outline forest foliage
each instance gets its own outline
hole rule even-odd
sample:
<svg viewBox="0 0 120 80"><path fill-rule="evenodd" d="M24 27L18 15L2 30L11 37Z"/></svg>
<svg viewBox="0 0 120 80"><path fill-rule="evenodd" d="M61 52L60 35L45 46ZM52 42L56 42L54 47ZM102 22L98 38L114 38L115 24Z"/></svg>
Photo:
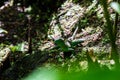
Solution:
<svg viewBox="0 0 120 80"><path fill-rule="evenodd" d="M59 0L53 1L55 0L43 0L45 1L39 0L2 0L0 3L0 79L3 80L34 80L34 79L47 80L77 80L81 79L84 80L93 79L91 80L101 79L118 80L120 64L119 61L120 45L119 47L120 42L119 38L120 34L119 21L120 9L120 5L118 0L99 0L101 1L95 0ZM101 78L97 78L101 75Z"/></svg>

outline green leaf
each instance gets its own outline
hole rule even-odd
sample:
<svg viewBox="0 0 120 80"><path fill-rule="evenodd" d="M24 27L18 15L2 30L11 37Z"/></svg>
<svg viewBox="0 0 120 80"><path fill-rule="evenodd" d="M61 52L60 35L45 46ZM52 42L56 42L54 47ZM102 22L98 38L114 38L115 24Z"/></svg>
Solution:
<svg viewBox="0 0 120 80"><path fill-rule="evenodd" d="M7 33L9 33L7 31L1 28L0 29L0 33L4 33L2 32Z"/></svg>
<svg viewBox="0 0 120 80"><path fill-rule="evenodd" d="M15 46L10 47L10 48L12 52L19 51L23 51L21 52L25 51L24 48L24 43L21 43Z"/></svg>
<svg viewBox="0 0 120 80"><path fill-rule="evenodd" d="M10 47L10 50L13 52L17 51L17 46L14 46Z"/></svg>
<svg viewBox="0 0 120 80"><path fill-rule="evenodd" d="M27 8L25 8L25 12L30 12L32 9L32 7L30 6Z"/></svg>
<svg viewBox="0 0 120 80"><path fill-rule="evenodd" d="M17 45L17 51L24 51L24 43L21 43Z"/></svg>
<svg viewBox="0 0 120 80"><path fill-rule="evenodd" d="M75 46L79 44L80 44L86 40L84 39L76 39L78 40L74 40L71 42L71 46Z"/></svg>
<svg viewBox="0 0 120 80"><path fill-rule="evenodd" d="M109 5L119 14L120 14L120 4L116 2L113 2Z"/></svg>
<svg viewBox="0 0 120 80"><path fill-rule="evenodd" d="M55 39L55 43L59 48L60 46L61 50L66 51L68 51L68 47L65 43L64 40L60 39L56 40Z"/></svg>

